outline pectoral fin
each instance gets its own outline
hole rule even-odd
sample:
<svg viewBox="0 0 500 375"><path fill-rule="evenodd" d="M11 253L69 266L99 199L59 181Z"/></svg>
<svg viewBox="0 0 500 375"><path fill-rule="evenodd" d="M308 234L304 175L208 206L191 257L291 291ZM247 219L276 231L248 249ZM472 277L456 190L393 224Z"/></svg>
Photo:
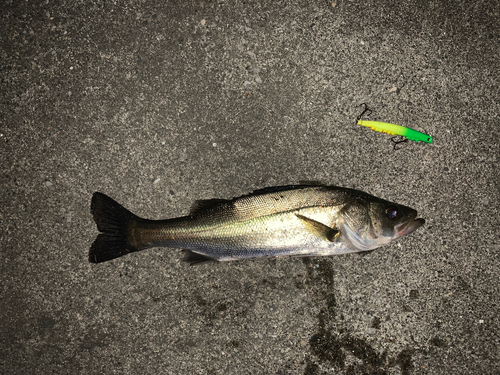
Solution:
<svg viewBox="0 0 500 375"><path fill-rule="evenodd" d="M295 214L302 222L310 233L313 234L319 238L326 241L330 242L334 242L339 233L339 231L328 226L324 224L314 220L298 214Z"/></svg>

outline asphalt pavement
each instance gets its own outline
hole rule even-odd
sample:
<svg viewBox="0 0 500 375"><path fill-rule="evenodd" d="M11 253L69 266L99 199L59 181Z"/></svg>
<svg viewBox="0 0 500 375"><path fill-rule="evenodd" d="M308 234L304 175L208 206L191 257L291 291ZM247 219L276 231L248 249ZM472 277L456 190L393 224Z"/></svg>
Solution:
<svg viewBox="0 0 500 375"><path fill-rule="evenodd" d="M500 239L500 154L500 7L498 1L238 1L208 0L186 1L12 1L3 1L1 13L0 56L1 261L0 266L0 374L500 374ZM427 224L414 233L370 253L318 258L281 258L187 266L179 249L155 248L96 265L88 262L88 249L98 233L89 210L92 192L104 192L141 217L160 219L186 215L195 200L236 197L264 187L295 184L304 181L354 188L416 209ZM366 118L403 125L433 136L434 143L406 142L395 148L391 136L355 125L364 102L374 111Z"/></svg>

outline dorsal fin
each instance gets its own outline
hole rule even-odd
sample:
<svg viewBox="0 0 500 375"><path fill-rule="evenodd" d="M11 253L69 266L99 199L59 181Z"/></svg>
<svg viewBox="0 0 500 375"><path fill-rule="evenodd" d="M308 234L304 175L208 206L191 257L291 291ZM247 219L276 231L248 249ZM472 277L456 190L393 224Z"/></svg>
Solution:
<svg viewBox="0 0 500 375"><path fill-rule="evenodd" d="M207 200L199 200L195 201L191 207L190 212L190 214L195 216L201 212L204 211L212 209L219 206L224 205L231 204L231 200L219 199L209 199Z"/></svg>
<svg viewBox="0 0 500 375"><path fill-rule="evenodd" d="M325 184L320 181L310 180L300 180L299 183L300 185L305 186L325 186Z"/></svg>
<svg viewBox="0 0 500 375"><path fill-rule="evenodd" d="M232 200L221 199L217 199L199 200L195 201L191 207L190 211L190 215L195 216L201 212L225 205L232 204L235 199L238 199L260 195L278 192L304 188L310 188L316 186L320 187L324 187L324 185L319 185L309 184L301 185L289 185L285 186L269 187L256 190L248 194L243 195Z"/></svg>
<svg viewBox="0 0 500 375"><path fill-rule="evenodd" d="M272 193L283 191L287 191L296 189L309 188L317 186L319 187L323 187L326 185L317 185L313 183L309 184L302 184L302 183L298 185L291 185L272 187L268 187L256 190L246 195L242 196L243 197L257 195Z"/></svg>

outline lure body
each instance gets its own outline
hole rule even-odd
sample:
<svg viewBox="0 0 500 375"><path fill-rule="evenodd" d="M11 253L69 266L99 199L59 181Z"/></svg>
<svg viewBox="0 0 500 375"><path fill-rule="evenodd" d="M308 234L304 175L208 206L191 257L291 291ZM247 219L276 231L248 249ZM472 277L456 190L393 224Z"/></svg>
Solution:
<svg viewBox="0 0 500 375"><path fill-rule="evenodd" d="M402 126L394 124L375 121L360 120L356 123L359 125L364 126L376 131L392 135L397 135L405 137L410 140L418 142L421 141L429 143L433 143L432 137L428 135L412 129Z"/></svg>

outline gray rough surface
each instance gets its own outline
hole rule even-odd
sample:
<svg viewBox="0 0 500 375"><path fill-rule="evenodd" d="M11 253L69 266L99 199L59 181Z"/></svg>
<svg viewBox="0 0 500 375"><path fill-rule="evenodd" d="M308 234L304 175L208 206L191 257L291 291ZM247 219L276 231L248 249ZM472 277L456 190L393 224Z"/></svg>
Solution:
<svg viewBox="0 0 500 375"><path fill-rule="evenodd" d="M497 1L316 1L118 1L6 1L2 2L0 136L1 177L0 372L7 374L55 373L196 374L491 374L500 372L499 276L499 130L500 8ZM319 259L262 260L194 267L180 263L181 253L167 249L154 249L98 265L87 263L87 251L97 232L89 212L90 197L95 190L109 194L134 212L149 219L185 215L195 199L230 198L267 186L297 183L303 179L359 189L416 208L428 223L415 234L365 256L351 255ZM396 123L432 134L433 145L411 142L395 153L388 136L354 125L363 101L375 110L371 118Z"/></svg>

